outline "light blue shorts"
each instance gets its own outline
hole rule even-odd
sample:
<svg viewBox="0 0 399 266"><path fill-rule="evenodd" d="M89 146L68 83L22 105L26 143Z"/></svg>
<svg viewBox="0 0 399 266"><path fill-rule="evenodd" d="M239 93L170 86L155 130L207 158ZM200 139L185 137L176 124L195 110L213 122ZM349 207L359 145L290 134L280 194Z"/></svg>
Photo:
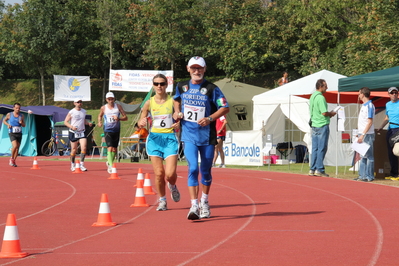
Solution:
<svg viewBox="0 0 399 266"><path fill-rule="evenodd" d="M177 155L178 155L178 152L179 144L177 139L175 133L157 133L151 132L147 138L147 140L146 147L148 156L156 156L165 159L170 156Z"/></svg>

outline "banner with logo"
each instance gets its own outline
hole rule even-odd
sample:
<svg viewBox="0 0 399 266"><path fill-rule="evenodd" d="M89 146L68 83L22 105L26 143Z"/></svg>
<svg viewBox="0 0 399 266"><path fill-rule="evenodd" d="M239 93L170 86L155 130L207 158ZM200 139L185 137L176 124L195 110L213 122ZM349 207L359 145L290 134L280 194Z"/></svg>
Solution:
<svg viewBox="0 0 399 266"><path fill-rule="evenodd" d="M153 77L157 74L161 74L165 75L168 81L168 86L166 92L173 92L173 71L171 70L164 71L156 70L114 70L110 69L109 90L112 91L125 91L146 92L150 91L152 85L152 81Z"/></svg>
<svg viewBox="0 0 399 266"><path fill-rule="evenodd" d="M223 146L223 150L225 155L225 165L246 165L263 166L262 140L262 130L254 131L247 131L227 132L226 136L229 136L227 143L225 142ZM217 158L216 165L220 164L220 157Z"/></svg>
<svg viewBox="0 0 399 266"><path fill-rule="evenodd" d="M84 101L91 101L91 95L90 76L70 76L54 75L54 101L73 101L76 99L80 99Z"/></svg>

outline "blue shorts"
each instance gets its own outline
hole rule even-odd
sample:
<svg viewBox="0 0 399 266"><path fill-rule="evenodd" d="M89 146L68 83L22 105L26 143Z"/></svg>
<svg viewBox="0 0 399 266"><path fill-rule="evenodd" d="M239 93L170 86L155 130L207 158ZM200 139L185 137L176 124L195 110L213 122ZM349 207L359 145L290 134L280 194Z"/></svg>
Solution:
<svg viewBox="0 0 399 266"><path fill-rule="evenodd" d="M220 140L225 141L226 136L217 136L217 139L222 139Z"/></svg>
<svg viewBox="0 0 399 266"><path fill-rule="evenodd" d="M85 135L79 138L77 138L76 139L75 134L76 133L69 131L69 139L71 142L75 142L82 138L87 138L86 135L86 133L83 134Z"/></svg>
<svg viewBox="0 0 399 266"><path fill-rule="evenodd" d="M170 156L177 155L178 155L179 143L176 137L175 133L157 133L151 132L147 138L146 147L148 156L156 156L165 159Z"/></svg>

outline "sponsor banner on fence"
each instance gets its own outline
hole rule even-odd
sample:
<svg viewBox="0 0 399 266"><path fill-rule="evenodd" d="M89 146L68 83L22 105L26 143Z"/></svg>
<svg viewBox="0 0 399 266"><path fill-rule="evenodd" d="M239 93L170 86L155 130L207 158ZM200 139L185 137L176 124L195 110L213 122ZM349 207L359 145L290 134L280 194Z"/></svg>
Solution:
<svg viewBox="0 0 399 266"><path fill-rule="evenodd" d="M225 165L248 165L261 166L263 165L262 140L262 130L257 131L247 131L227 132L230 137L228 143L224 143L223 149L225 156ZM220 164L220 157L217 158L216 165Z"/></svg>
<svg viewBox="0 0 399 266"><path fill-rule="evenodd" d="M163 74L167 77L168 83L167 92L173 92L173 71L171 70L164 71L156 70L110 70L109 89L111 91L126 91L145 92L149 92L152 86L152 81L153 77L157 74Z"/></svg>
<svg viewBox="0 0 399 266"><path fill-rule="evenodd" d="M54 101L73 101L76 99L80 99L84 101L91 101L91 97L90 76L70 76L54 75Z"/></svg>

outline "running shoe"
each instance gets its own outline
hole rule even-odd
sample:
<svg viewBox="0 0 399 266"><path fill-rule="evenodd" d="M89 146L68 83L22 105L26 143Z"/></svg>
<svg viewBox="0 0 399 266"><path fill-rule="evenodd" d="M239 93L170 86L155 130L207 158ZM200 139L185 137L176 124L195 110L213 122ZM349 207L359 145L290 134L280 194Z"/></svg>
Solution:
<svg viewBox="0 0 399 266"><path fill-rule="evenodd" d="M17 165L15 163L15 159L11 158L10 161L10 166L17 167Z"/></svg>
<svg viewBox="0 0 399 266"><path fill-rule="evenodd" d="M178 189L176 185L173 187L168 181L168 188L170 189L171 193L171 197L174 202L179 202L180 200L180 194Z"/></svg>
<svg viewBox="0 0 399 266"><path fill-rule="evenodd" d="M107 168L108 173L111 174L112 172L112 166L107 163L109 162L106 162Z"/></svg>
<svg viewBox="0 0 399 266"><path fill-rule="evenodd" d="M192 205L188 214L187 218L190 220L196 220L200 219L199 209L198 205Z"/></svg>
<svg viewBox="0 0 399 266"><path fill-rule="evenodd" d="M221 164L220 163L219 168L226 168L225 164Z"/></svg>
<svg viewBox="0 0 399 266"><path fill-rule="evenodd" d="M166 211L167 209L167 204L166 200L159 200L159 204L156 210L157 211Z"/></svg>
<svg viewBox="0 0 399 266"><path fill-rule="evenodd" d="M200 205L200 218L210 218L211 213L210 208L208 202L208 201L204 202L201 202Z"/></svg>
<svg viewBox="0 0 399 266"><path fill-rule="evenodd" d="M315 176L315 171L314 170L310 170L308 174L310 176Z"/></svg>
<svg viewBox="0 0 399 266"><path fill-rule="evenodd" d="M81 171L87 171L87 167L86 169L83 162L81 164L80 162L80 167Z"/></svg>
<svg viewBox="0 0 399 266"><path fill-rule="evenodd" d="M373 179L369 179L365 178L367 179L363 179L360 181L367 182L372 182L375 180Z"/></svg>
<svg viewBox="0 0 399 266"><path fill-rule="evenodd" d="M75 164L73 163L71 163L71 171L74 172L75 170Z"/></svg>
<svg viewBox="0 0 399 266"><path fill-rule="evenodd" d="M327 173L323 172L316 171L315 174L315 176L325 177L329 177L329 175Z"/></svg>

